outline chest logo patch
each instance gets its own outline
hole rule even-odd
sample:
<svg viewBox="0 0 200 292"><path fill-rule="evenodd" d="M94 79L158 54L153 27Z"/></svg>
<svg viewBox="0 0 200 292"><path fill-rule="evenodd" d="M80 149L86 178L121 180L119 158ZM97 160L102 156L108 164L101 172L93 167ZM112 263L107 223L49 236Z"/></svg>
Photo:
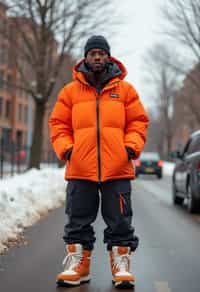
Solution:
<svg viewBox="0 0 200 292"><path fill-rule="evenodd" d="M110 93L110 97L115 98L119 98L120 97L119 94L115 93Z"/></svg>

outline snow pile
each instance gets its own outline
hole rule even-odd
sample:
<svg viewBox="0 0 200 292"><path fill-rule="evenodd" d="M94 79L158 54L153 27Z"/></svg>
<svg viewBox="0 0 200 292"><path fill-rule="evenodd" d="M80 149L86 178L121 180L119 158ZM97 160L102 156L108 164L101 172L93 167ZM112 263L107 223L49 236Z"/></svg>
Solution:
<svg viewBox="0 0 200 292"><path fill-rule="evenodd" d="M166 162L165 160L163 167L163 174L167 176L172 176L175 165L175 163L171 162Z"/></svg>
<svg viewBox="0 0 200 292"><path fill-rule="evenodd" d="M64 168L58 169L48 168L50 169L37 170L33 169L23 174L19 175L0 181L0 253L6 248L4 244L7 240L16 238L18 234L22 232L24 228L32 225L36 222L46 213L50 210L61 206L65 199L65 186L66 184L64 180Z"/></svg>

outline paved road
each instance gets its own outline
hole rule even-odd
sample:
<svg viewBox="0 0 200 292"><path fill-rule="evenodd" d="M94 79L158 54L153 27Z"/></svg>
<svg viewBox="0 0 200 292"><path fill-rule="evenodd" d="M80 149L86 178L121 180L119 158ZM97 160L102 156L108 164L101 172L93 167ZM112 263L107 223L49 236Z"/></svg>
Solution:
<svg viewBox="0 0 200 292"><path fill-rule="evenodd" d="M140 245L133 259L132 267L136 278L136 284L135 291L140 292L200 292L200 216L193 216L188 214L185 207L176 207L172 206L170 196L171 192L170 179L166 178L159 180L155 178L143 178L138 179L133 186L133 205L135 213L135 219L136 231L140 238ZM104 225L99 214L95 227L97 234L98 241L92 257L92 280L90 284L85 284L80 287L72 288L57 288L55 284L55 276L60 270L63 257L64 244L61 239L64 220L64 210L61 208L51 213L49 217L27 231L25 235L29 242L27 246L12 249L5 255L0 257L0 292L53 292L57 291L106 292L116 291L112 286L107 253L104 248L102 241L102 233Z"/></svg>

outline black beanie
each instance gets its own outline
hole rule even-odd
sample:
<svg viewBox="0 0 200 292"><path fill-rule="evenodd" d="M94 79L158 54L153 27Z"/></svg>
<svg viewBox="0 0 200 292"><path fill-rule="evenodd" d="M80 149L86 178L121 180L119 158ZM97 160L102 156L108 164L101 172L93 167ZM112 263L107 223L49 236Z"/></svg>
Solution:
<svg viewBox="0 0 200 292"><path fill-rule="evenodd" d="M84 49L84 52L85 58L89 50L96 48L97 49L102 49L106 51L109 56L110 56L110 47L107 41L104 37L99 35L100 36L94 36L90 37L87 41Z"/></svg>

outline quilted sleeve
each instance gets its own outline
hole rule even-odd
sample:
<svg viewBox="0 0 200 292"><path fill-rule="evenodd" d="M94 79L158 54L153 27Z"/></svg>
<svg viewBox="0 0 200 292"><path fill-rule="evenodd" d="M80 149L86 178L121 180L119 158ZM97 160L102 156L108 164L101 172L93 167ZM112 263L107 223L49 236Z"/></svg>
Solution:
<svg viewBox="0 0 200 292"><path fill-rule="evenodd" d="M143 148L146 141L147 129L149 123L149 119L147 114L145 110L135 89L129 84L128 83L129 88L128 89L127 97L125 105L126 117L125 137L124 139L125 147L131 148L134 152L136 157L134 158L138 158Z"/></svg>
<svg viewBox="0 0 200 292"><path fill-rule="evenodd" d="M68 92L67 91L67 86L65 86L60 92L56 103L51 114L49 121L50 132L50 136L51 142L58 158L61 160L65 160L65 154L69 149L73 147L74 141L73 141L72 118L72 105L70 96Z"/></svg>

